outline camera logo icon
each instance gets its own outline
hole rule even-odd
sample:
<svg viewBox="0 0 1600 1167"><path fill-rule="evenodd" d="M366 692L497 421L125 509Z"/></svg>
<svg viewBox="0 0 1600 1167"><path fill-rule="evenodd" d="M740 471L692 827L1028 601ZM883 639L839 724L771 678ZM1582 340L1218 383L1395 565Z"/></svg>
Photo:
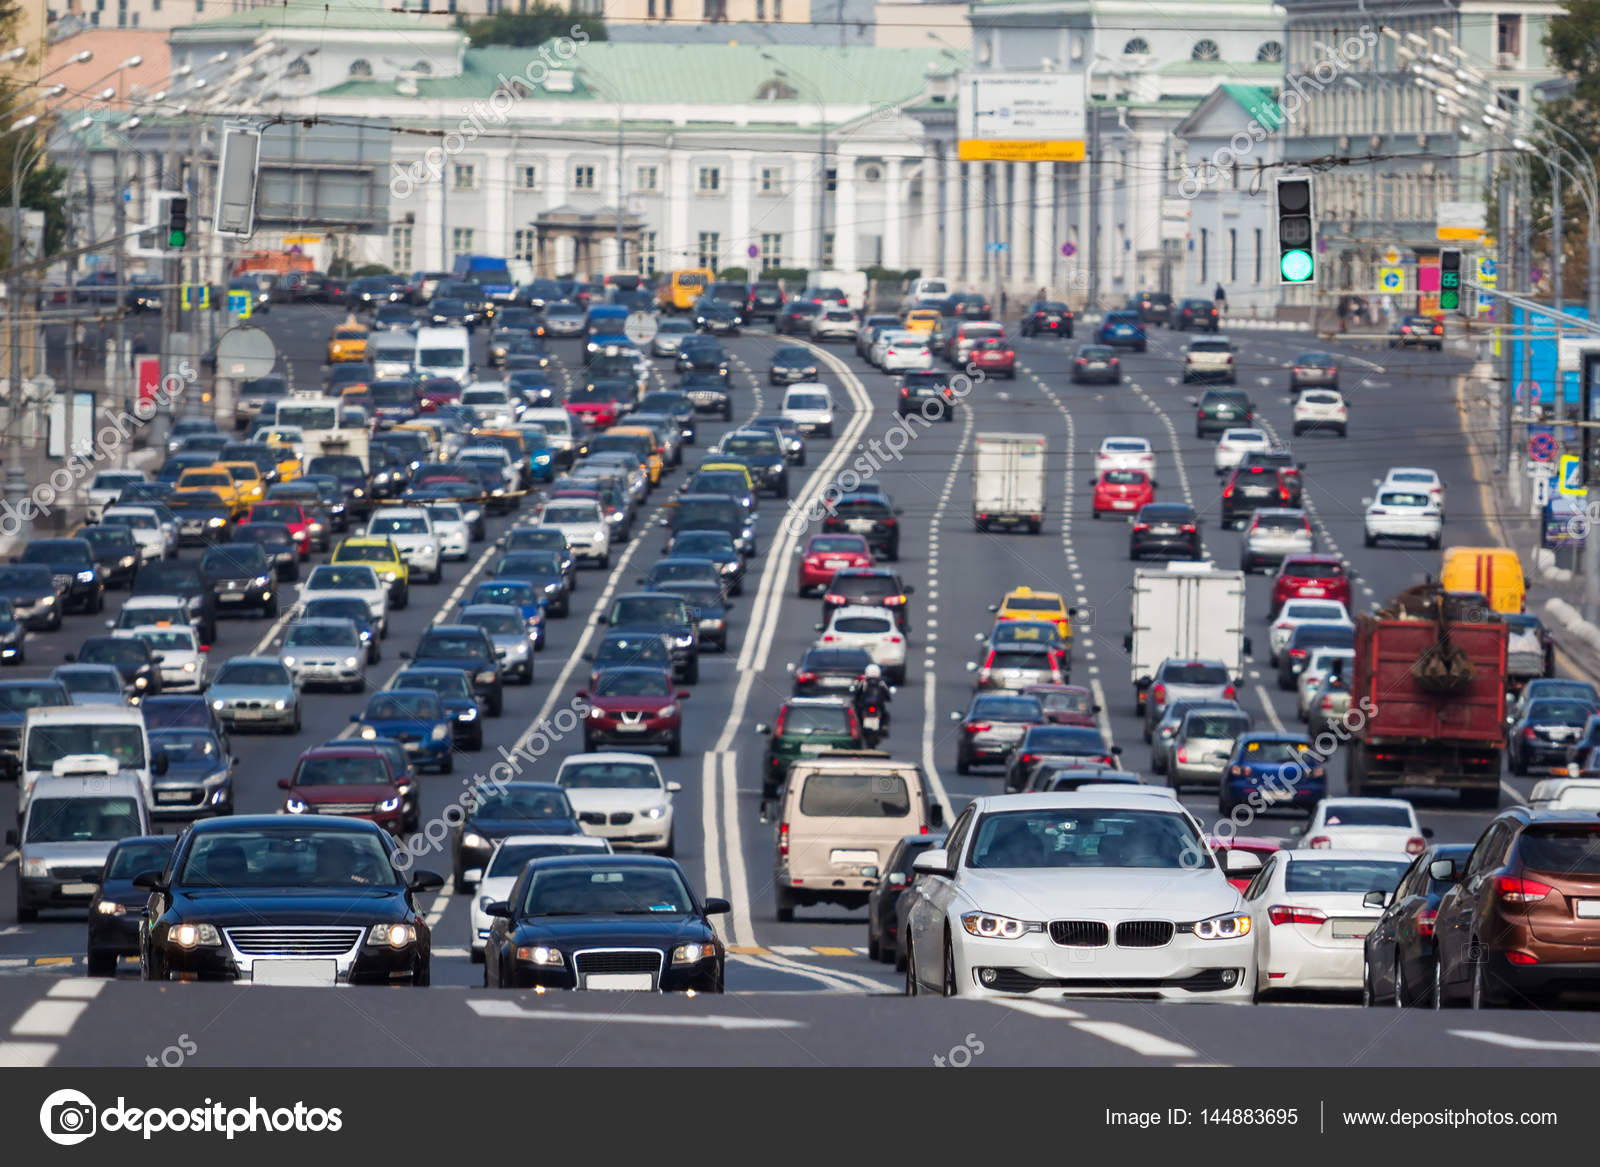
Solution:
<svg viewBox="0 0 1600 1167"><path fill-rule="evenodd" d="M91 1099L80 1091L63 1088L52 1093L44 1100L40 1110L40 1124L45 1136L56 1145L73 1146L83 1142L93 1136L97 1129L97 1109Z"/></svg>

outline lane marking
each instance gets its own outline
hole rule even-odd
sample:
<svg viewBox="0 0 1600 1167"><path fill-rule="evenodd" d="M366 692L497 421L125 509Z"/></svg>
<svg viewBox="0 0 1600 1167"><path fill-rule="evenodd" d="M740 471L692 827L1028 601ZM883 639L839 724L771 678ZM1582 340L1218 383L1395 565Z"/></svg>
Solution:
<svg viewBox="0 0 1600 1167"><path fill-rule="evenodd" d="M496 1020L560 1021L599 1024L655 1025L688 1028L712 1028L724 1030L767 1030L805 1028L806 1022L782 1018L719 1015L680 1016L642 1015L617 1012L602 1012L529 1009L513 1001L492 999L478 1000L467 1001L468 1008L480 1017Z"/></svg>
<svg viewBox="0 0 1600 1167"><path fill-rule="evenodd" d="M58 1049L55 1043L11 1042L0 1041L0 1067L13 1068L41 1068L49 1065Z"/></svg>
<svg viewBox="0 0 1600 1167"><path fill-rule="evenodd" d="M100 980L86 980L61 981L55 984L46 994L47 998L89 1001L97 997L107 982Z"/></svg>
<svg viewBox="0 0 1600 1167"><path fill-rule="evenodd" d="M1255 683L1252 687L1256 692L1267 716L1273 725L1276 732L1280 734L1287 733L1285 724L1275 708L1268 692L1265 687Z"/></svg>
<svg viewBox="0 0 1600 1167"><path fill-rule="evenodd" d="M1184 1045L1119 1022L1095 1020L1072 1021L1072 1027L1146 1056L1170 1058L1198 1058L1196 1052Z"/></svg>
<svg viewBox="0 0 1600 1167"><path fill-rule="evenodd" d="M1554 1041L1488 1031L1458 1030L1446 1030L1449 1035L1510 1049L1547 1052L1600 1053L1600 1042Z"/></svg>
<svg viewBox="0 0 1600 1167"><path fill-rule="evenodd" d="M22 1037L66 1037L87 1007L87 1001L40 1000L34 1003L18 1018L11 1028L11 1035Z"/></svg>

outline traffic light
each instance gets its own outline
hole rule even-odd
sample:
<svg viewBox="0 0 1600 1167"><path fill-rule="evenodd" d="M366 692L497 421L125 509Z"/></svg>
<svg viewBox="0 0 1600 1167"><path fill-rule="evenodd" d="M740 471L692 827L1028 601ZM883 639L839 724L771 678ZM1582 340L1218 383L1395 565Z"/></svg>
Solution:
<svg viewBox="0 0 1600 1167"><path fill-rule="evenodd" d="M1441 311L1456 311L1460 310L1461 264L1462 252L1458 249L1442 249L1440 253L1440 284L1439 307Z"/></svg>
<svg viewBox="0 0 1600 1167"><path fill-rule="evenodd" d="M1280 284L1306 284L1315 282L1314 239L1314 225L1312 201L1312 179L1308 177L1281 177L1276 178L1276 205L1278 237L1280 256Z"/></svg>
<svg viewBox="0 0 1600 1167"><path fill-rule="evenodd" d="M187 244L187 219L188 199L184 197L172 197L168 203L168 214L166 236L166 245L169 250L182 250Z"/></svg>

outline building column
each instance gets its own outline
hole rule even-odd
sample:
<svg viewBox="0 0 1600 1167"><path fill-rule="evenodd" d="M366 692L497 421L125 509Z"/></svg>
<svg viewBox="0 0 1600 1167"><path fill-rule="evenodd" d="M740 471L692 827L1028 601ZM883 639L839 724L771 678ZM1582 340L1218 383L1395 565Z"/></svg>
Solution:
<svg viewBox="0 0 1600 1167"><path fill-rule="evenodd" d="M1053 162L1031 163L1032 217L1033 245L1029 279L1029 295L1038 286L1048 286L1052 283L1051 276L1052 257L1057 244L1054 217Z"/></svg>
<svg viewBox="0 0 1600 1167"><path fill-rule="evenodd" d="M426 185L420 213L415 228L422 244L418 249L419 259L423 259L424 268L430 267L436 271L447 271L451 269L449 256L445 252L446 247L445 232L439 227L444 214L445 193L442 182L430 182Z"/></svg>
<svg viewBox="0 0 1600 1167"><path fill-rule="evenodd" d="M984 274L986 231L985 162L961 163L962 176L964 240L965 256L961 278L967 290L976 290Z"/></svg>
<svg viewBox="0 0 1600 1167"><path fill-rule="evenodd" d="M510 188L511 179L507 148L493 146L483 159L484 187L486 193L487 211L484 224L485 246L484 251L492 255L513 256L513 238L505 194Z"/></svg>
<svg viewBox="0 0 1600 1167"><path fill-rule="evenodd" d="M903 241L903 225L907 216L908 204L903 162L898 158L888 158L886 162L886 195L883 218L883 266L891 270L902 270L906 267ZM924 184L924 200L926 200L926 184Z"/></svg>
<svg viewBox="0 0 1600 1167"><path fill-rule="evenodd" d="M816 220L816 202L823 179L815 158L791 153L784 158L784 172L790 184L787 190L788 225L783 235L782 266L810 269L816 252L814 236Z"/></svg>
<svg viewBox="0 0 1600 1167"><path fill-rule="evenodd" d="M834 240L832 269L848 272L857 270L859 236L855 195L856 190L855 175L856 157L839 149L834 154L837 178L833 201L832 229Z"/></svg>
<svg viewBox="0 0 1600 1167"><path fill-rule="evenodd" d="M669 149L663 156L663 164L668 172L667 226L662 254L662 268L667 271L694 265L691 253L692 241L689 237L689 218L691 205L690 184L691 159L687 153Z"/></svg>
<svg viewBox="0 0 1600 1167"><path fill-rule="evenodd" d="M726 196L731 200L729 219L729 237L725 245L725 253L732 257L731 263L746 266L751 273L759 269L759 258L751 259L747 253L748 243L760 241L751 238L751 205L755 196L751 155L744 151L734 151L730 160L731 185Z"/></svg>

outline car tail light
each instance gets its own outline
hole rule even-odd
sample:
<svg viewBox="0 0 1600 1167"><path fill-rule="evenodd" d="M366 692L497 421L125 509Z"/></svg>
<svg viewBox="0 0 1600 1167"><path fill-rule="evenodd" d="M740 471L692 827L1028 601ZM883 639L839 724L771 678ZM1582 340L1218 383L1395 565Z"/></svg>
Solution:
<svg viewBox="0 0 1600 1167"><path fill-rule="evenodd" d="M1425 848L1426 844L1425 839L1421 836L1414 836L1408 839L1405 850L1409 855L1416 855L1421 853Z"/></svg>
<svg viewBox="0 0 1600 1167"><path fill-rule="evenodd" d="M1332 712L1333 707L1333 699L1329 696L1324 696L1319 703L1320 710Z"/></svg>
<svg viewBox="0 0 1600 1167"><path fill-rule="evenodd" d="M1274 905L1268 908L1269 923L1276 926L1288 924L1321 924L1327 921L1327 915L1320 910L1286 905Z"/></svg>
<svg viewBox="0 0 1600 1167"><path fill-rule="evenodd" d="M1523 877L1501 876L1496 879L1496 890L1499 897L1506 902L1515 903L1530 903L1542 900L1552 892L1554 888L1541 882Z"/></svg>
<svg viewBox="0 0 1600 1167"><path fill-rule="evenodd" d="M900 595L888 596L883 599L884 606L903 606L907 601L907 597L902 594Z"/></svg>
<svg viewBox="0 0 1600 1167"><path fill-rule="evenodd" d="M821 638L824 643L830 643L834 641L835 637L831 634L826 634Z"/></svg>
<svg viewBox="0 0 1600 1167"><path fill-rule="evenodd" d="M1326 836L1318 836L1311 838L1308 842L1308 847L1312 849L1329 849L1331 846L1331 839Z"/></svg>
<svg viewBox="0 0 1600 1167"><path fill-rule="evenodd" d="M1087 364L1086 358L1079 357L1076 361L1076 365L1083 366Z"/></svg>
<svg viewBox="0 0 1600 1167"><path fill-rule="evenodd" d="M900 397L909 397L909 389L903 386L900 391Z"/></svg>
<svg viewBox="0 0 1600 1167"><path fill-rule="evenodd" d="M1181 763L1187 763L1188 760L1186 747L1180 749L1177 753L1177 760Z"/></svg>
<svg viewBox="0 0 1600 1167"><path fill-rule="evenodd" d="M1524 966L1538 964L1538 958L1530 954L1519 952L1508 952L1504 954L1508 963Z"/></svg>
<svg viewBox="0 0 1600 1167"><path fill-rule="evenodd" d="M1031 753L1025 753L1020 755L1018 761L1024 765L1028 765L1038 761L1039 756Z"/></svg>
<svg viewBox="0 0 1600 1167"><path fill-rule="evenodd" d="M1109 755L1103 755L1095 759L1096 763L1102 765L1111 766L1113 763L1113 756L1108 754Z"/></svg>
<svg viewBox="0 0 1600 1167"><path fill-rule="evenodd" d="M1152 699L1158 703L1164 703L1167 693L1164 684L1158 684L1154 686L1151 695Z"/></svg>
<svg viewBox="0 0 1600 1167"><path fill-rule="evenodd" d="M986 732L992 728L991 723L968 723L964 727L966 733L974 734Z"/></svg>
<svg viewBox="0 0 1600 1167"><path fill-rule="evenodd" d="M834 593L829 593L824 596L824 602L831 605L844 605L848 602L844 596Z"/></svg>
<svg viewBox="0 0 1600 1167"><path fill-rule="evenodd" d="M789 824L786 822L782 822L779 828L779 839L778 844L780 856L786 857L789 853Z"/></svg>
<svg viewBox="0 0 1600 1167"><path fill-rule="evenodd" d="M813 683L816 679L816 673L809 671L804 671L796 674L795 679L797 683L804 684Z"/></svg>
<svg viewBox="0 0 1600 1167"><path fill-rule="evenodd" d="M1307 650L1302 648L1290 648L1289 655L1294 658L1304 658L1308 656Z"/></svg>
<svg viewBox="0 0 1600 1167"><path fill-rule="evenodd" d="M1194 533L1197 529L1196 524L1184 524L1181 528L1182 533Z"/></svg>
<svg viewBox="0 0 1600 1167"><path fill-rule="evenodd" d="M1205 416L1204 409L1197 409L1197 418L1203 420Z"/></svg>
<svg viewBox="0 0 1600 1167"><path fill-rule="evenodd" d="M1134 532L1149 531L1149 524L1144 522L1136 522L1132 528Z"/></svg>
<svg viewBox="0 0 1600 1167"><path fill-rule="evenodd" d="M1416 918L1417 931L1419 936L1429 938L1433 937L1435 933L1437 910L1432 907L1419 911Z"/></svg>
<svg viewBox="0 0 1600 1167"><path fill-rule="evenodd" d="M1523 735L1526 739L1533 739L1537 736L1536 732L1532 727L1524 728Z"/></svg>
<svg viewBox="0 0 1600 1167"><path fill-rule="evenodd" d="M1236 696L1235 686L1229 685L1224 688L1223 697L1228 700L1234 700Z"/></svg>
<svg viewBox="0 0 1600 1167"><path fill-rule="evenodd" d="M1230 499L1234 492L1234 485L1231 481L1224 490L1222 496L1224 500Z"/></svg>
<svg viewBox="0 0 1600 1167"><path fill-rule="evenodd" d="M902 638L896 634L887 638L889 644L898 644L902 643Z"/></svg>

